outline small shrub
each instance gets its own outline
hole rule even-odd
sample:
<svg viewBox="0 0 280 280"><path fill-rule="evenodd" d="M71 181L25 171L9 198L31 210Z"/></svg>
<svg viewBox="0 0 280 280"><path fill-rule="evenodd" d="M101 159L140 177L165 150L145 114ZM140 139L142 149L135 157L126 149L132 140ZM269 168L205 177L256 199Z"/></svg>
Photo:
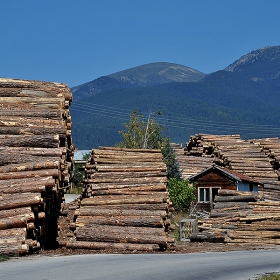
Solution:
<svg viewBox="0 0 280 280"><path fill-rule="evenodd" d="M195 200L195 196L194 191L195 191L195 187L189 185L189 182L186 180L179 180L174 178L170 178L167 185L170 196L170 198L176 211L181 211L186 212L188 211L192 201Z"/></svg>
<svg viewBox="0 0 280 280"><path fill-rule="evenodd" d="M268 275L266 274L267 275L263 275L260 277L255 279L258 280L280 280L280 273L272 273Z"/></svg>
<svg viewBox="0 0 280 280"><path fill-rule="evenodd" d="M10 259L11 257L12 256L4 255L0 255L0 262L6 261Z"/></svg>

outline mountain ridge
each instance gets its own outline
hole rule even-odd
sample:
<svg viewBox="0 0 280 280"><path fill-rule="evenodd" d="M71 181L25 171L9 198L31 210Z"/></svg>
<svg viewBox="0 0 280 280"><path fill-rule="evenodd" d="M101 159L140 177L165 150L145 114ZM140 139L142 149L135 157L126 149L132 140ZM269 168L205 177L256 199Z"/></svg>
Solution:
<svg viewBox="0 0 280 280"><path fill-rule="evenodd" d="M77 99L79 90L73 92L74 100L70 108L73 121L73 137L78 148L88 149L102 145L114 145L120 141L118 132L122 127L123 122L128 122L129 115L135 108L140 112L156 111L160 110L164 114L161 123L165 130L166 135L174 142L184 143L188 141L190 135L197 133L228 134L242 134L243 139L260 138L280 135L280 121L278 117L280 110L279 104L280 100L280 74L280 57L278 51L280 46L262 48L243 56L224 69L208 74L194 82L172 82L143 86L132 84L128 81L123 88L124 82L108 76L99 78L104 90L99 87L99 91L92 95L81 95L81 99ZM121 77L123 73L121 71L117 73ZM86 112L88 107L91 112Z"/></svg>
<svg viewBox="0 0 280 280"><path fill-rule="evenodd" d="M71 90L77 100L91 96L103 91L114 89L127 88L131 88L144 87L162 84L172 82L196 82L204 78L206 74L192 68L178 64L165 62L152 62L154 63L145 64L124 70L105 76L100 77L92 81L71 88Z"/></svg>

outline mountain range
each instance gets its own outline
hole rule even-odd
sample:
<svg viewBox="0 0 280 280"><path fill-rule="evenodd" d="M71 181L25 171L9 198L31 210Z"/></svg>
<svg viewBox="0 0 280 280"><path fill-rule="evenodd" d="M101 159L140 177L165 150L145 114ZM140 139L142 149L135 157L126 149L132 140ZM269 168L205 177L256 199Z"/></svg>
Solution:
<svg viewBox="0 0 280 280"><path fill-rule="evenodd" d="M75 146L79 149L89 149L100 146L112 146L120 142L119 130L123 129L122 123L128 123L130 113L135 109L146 118L156 112L161 111L161 116L157 117L158 122L162 125L164 134L173 142L185 144L194 133L229 134L240 134L243 139L270 137L279 136L280 132L279 106L280 98L280 46L266 47L251 52L243 56L222 70L207 74L183 65L164 62L153 63L142 65L99 78L84 84L72 88L73 100L70 108L73 126L73 139Z"/></svg>

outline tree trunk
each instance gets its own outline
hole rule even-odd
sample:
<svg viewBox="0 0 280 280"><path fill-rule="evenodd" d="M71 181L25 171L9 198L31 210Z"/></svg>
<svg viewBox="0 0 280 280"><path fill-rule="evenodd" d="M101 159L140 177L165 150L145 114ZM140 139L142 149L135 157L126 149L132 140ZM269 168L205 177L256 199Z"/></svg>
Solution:
<svg viewBox="0 0 280 280"><path fill-rule="evenodd" d="M100 242L75 241L68 241L66 244L66 248L77 249L81 249L102 250L109 250L130 251L147 251L151 252L154 251L159 250L159 246L156 244L141 244L121 243Z"/></svg>
<svg viewBox="0 0 280 280"><path fill-rule="evenodd" d="M18 241L16 242L10 243L6 243L0 244L0 255L9 255L24 254L28 253L29 249L28 245L26 244L22 244L22 243Z"/></svg>
<svg viewBox="0 0 280 280"><path fill-rule="evenodd" d="M1 173L0 174L0 180L18 179L31 178L37 177L38 178L43 177L47 177L51 176L55 178L59 178L59 170L57 169L42 169L44 170L25 171L19 172Z"/></svg>
<svg viewBox="0 0 280 280"><path fill-rule="evenodd" d="M77 217L76 222L76 226L79 227L83 226L88 225L92 226L93 224L106 225L128 226L137 227L159 227L163 228L163 223L164 225L162 218L158 216L134 216L130 215L132 216L115 216L111 217L105 216L81 216Z"/></svg>
<svg viewBox="0 0 280 280"><path fill-rule="evenodd" d="M77 210L76 210L74 215L77 216L105 216L103 217L110 216L131 216L156 216L160 217L165 218L167 215L166 211L154 210L155 211L151 210L123 209L116 209L109 207L111 208L105 207L107 208L93 207L83 207Z"/></svg>
<svg viewBox="0 0 280 280"><path fill-rule="evenodd" d="M17 208L8 210L4 210L0 211L0 219L4 219L4 218L16 216L21 215L26 215L26 214L28 215L33 213L31 209L31 207L24 207L20 208Z"/></svg>
<svg viewBox="0 0 280 280"><path fill-rule="evenodd" d="M99 198L93 197L95 198L86 198L81 201L81 205L83 206L100 205L109 205L128 204L149 204L162 203L166 200L162 197L154 197L154 198L147 196L143 196L141 197L135 197L113 198L107 197Z"/></svg>
<svg viewBox="0 0 280 280"><path fill-rule="evenodd" d="M18 228L25 227L27 224L27 222L34 221L35 219L35 217L33 213L26 215L22 215L6 218L0 219L0 230L4 230L12 228Z"/></svg>
<svg viewBox="0 0 280 280"><path fill-rule="evenodd" d="M76 230L76 235L77 241L109 242L130 243L155 244L163 245L167 244L168 240L166 236L162 235L163 234L162 229L158 229L158 233L156 232L157 228L148 228L130 227L108 226L100 226L96 225L92 227L78 227Z"/></svg>
<svg viewBox="0 0 280 280"><path fill-rule="evenodd" d="M257 201L257 194L253 194L251 195L244 195L224 196L216 196L215 198L215 202L243 202Z"/></svg>
<svg viewBox="0 0 280 280"><path fill-rule="evenodd" d="M4 197L0 198L0 210L5 210L23 207L27 207L33 205L37 205L43 202L43 200L40 195L41 194L29 193L24 193L19 196L17 195L8 195Z"/></svg>
<svg viewBox="0 0 280 280"><path fill-rule="evenodd" d="M33 136L27 135L0 135L0 146L19 147L37 147L54 148L58 148L59 146L59 135L31 135Z"/></svg>

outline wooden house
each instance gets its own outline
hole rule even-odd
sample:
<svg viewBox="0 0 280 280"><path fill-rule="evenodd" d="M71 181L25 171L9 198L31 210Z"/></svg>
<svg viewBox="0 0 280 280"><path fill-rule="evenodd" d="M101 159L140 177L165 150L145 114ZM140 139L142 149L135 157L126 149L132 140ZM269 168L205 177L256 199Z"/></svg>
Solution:
<svg viewBox="0 0 280 280"><path fill-rule="evenodd" d="M235 190L240 191L258 191L258 187L263 184L250 177L244 174L238 173L231 170L213 165L214 166L209 167L198 173L194 175L189 178L190 183L195 183L196 189L195 193L197 200L196 210L201 210L210 211L213 207L214 199L217 194L219 189Z"/></svg>

